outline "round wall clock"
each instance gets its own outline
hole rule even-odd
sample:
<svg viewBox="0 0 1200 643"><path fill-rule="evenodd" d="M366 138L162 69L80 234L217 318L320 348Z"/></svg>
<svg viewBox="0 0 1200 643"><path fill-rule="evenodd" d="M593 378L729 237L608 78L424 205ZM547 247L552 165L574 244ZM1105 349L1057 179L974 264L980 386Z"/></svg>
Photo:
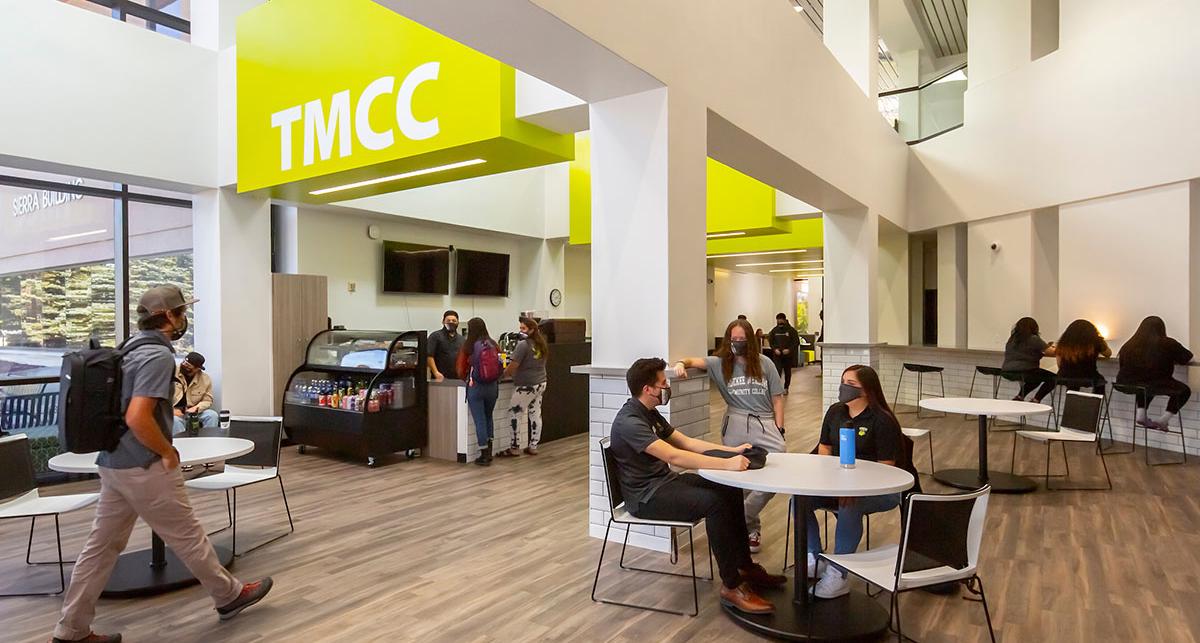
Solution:
<svg viewBox="0 0 1200 643"><path fill-rule="evenodd" d="M562 294L559 289L555 288L550 291L549 299L552 306L555 307L560 307L562 300Z"/></svg>

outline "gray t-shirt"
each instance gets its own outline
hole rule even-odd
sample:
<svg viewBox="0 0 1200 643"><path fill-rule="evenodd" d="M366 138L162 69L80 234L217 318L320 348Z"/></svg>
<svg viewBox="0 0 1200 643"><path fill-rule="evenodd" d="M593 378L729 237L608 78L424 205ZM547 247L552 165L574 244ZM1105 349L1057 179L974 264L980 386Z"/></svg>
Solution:
<svg viewBox="0 0 1200 643"><path fill-rule="evenodd" d="M535 386L547 381L546 362L546 355L535 356L531 341L527 340L520 341L512 354L512 360L519 364L513 375L513 382L515 386Z"/></svg>
<svg viewBox="0 0 1200 643"><path fill-rule="evenodd" d="M155 418L164 437L170 442L173 415L171 401L176 365L171 350L161 345L153 344L138 347L126 355L122 363L122 412L126 411L132 397L149 397L157 400L154 412ZM144 468L160 459L159 455L146 448L136 437L132 430L127 430L122 436L116 448L110 452L101 451L97 458L97 466L115 469ZM139 331L129 341L154 333L163 334L158 331Z"/></svg>
<svg viewBox="0 0 1200 643"><path fill-rule="evenodd" d="M1022 371L1035 369L1040 366L1040 361L1047 347L1047 343L1038 335L1031 335L1023 339L1019 340L1011 338L1006 344L1002 370L1009 371Z"/></svg>
<svg viewBox="0 0 1200 643"><path fill-rule="evenodd" d="M769 357L761 354L747 358L761 360L764 380L754 380L746 376L744 364L735 361L730 382L725 382L720 358L715 356L705 357L706 367L710 378L728 406L753 413L774 414L773 397L783 393L783 385L773 363Z"/></svg>

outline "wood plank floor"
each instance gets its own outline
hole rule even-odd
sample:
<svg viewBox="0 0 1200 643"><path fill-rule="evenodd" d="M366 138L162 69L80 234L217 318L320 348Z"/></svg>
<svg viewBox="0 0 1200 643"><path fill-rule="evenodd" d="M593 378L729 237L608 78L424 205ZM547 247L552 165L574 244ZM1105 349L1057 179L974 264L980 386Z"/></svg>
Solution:
<svg viewBox="0 0 1200 643"><path fill-rule="evenodd" d="M730 622L718 608L715 580L701 587L701 613L692 619L591 603L589 595L599 542L587 536L587 439L580 436L545 445L541 456L497 461L491 469L420 459L373 469L323 455L285 450L283 466L297 533L237 560L233 571L244 579L273 574L277 585L269 599L228 623L219 623L205 593L197 587L147 599L100 601L96 630L124 632L127 641L215 641L744 641L756 638ZM1116 489L1111 492L1060 492L992 497L980 567L1001 641L1192 641L1200 630L1200 465L1147 468L1139 453L1108 458ZM912 593L902 597L906 632L923 641L987 640L980 606L961 598ZM0 641L46 641L58 614L60 597L0 599ZM680 608L690 606L690 581L619 571L609 557L601 578L602 591ZM0 592L58 583L52 568L26 568L22 560L28 522L0 522ZM814 444L822 411L814 368L797 371L788 403L789 448L805 452ZM261 485L241 492L240 541L249 544L287 527L276 486ZM902 424L934 427L938 466L969 466L975 455L974 423L958 417L919 421L901 414ZM777 498L766 508L763 563L777 569L782 562L785 503ZM64 553L74 558L90 525L90 511L63 517ZM192 496L204 522L216 529L225 517L219 494ZM896 512L872 520L872 543L894 542L898 534ZM1086 447L1074 447L1071 474L1086 477L1100 474L1095 457ZM996 434L992 442L993 466L1007 466L1013 436ZM1018 470L1035 471L1044 461L1039 449L1028 444L1018 460ZM51 558L53 530L39 528L34 558ZM95 489L91 481L53 487L52 494ZM139 524L130 547L147 547L149 532ZM927 446L917 444L917 468L929 471ZM662 554L645 553L635 563L667 565ZM923 475L926 491L945 491ZM719 400L712 406L716 424L721 411Z"/></svg>

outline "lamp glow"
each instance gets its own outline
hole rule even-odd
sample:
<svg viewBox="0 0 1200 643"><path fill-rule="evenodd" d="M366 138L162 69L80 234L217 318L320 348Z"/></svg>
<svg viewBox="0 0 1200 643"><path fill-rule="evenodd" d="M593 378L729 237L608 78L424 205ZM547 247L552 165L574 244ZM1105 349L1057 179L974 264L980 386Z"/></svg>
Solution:
<svg viewBox="0 0 1200 643"><path fill-rule="evenodd" d="M807 249L796 249L794 250L766 251L740 253L707 255L706 258L726 258L752 256L786 254L801 253L807 252Z"/></svg>
<svg viewBox="0 0 1200 643"><path fill-rule="evenodd" d="M1098 331L1101 337L1107 340L1110 336L1109 330L1107 326L1102 324L1096 324L1097 331Z"/></svg>
<svg viewBox="0 0 1200 643"><path fill-rule="evenodd" d="M744 231L736 231L738 232L716 233L711 233L706 235L706 239L713 239L718 238L729 237L742 236L747 233Z"/></svg>
<svg viewBox="0 0 1200 643"><path fill-rule="evenodd" d="M486 163L484 159L475 158L470 160L422 169L353 183L310 191L310 195L316 196L393 181L471 166Z"/></svg>

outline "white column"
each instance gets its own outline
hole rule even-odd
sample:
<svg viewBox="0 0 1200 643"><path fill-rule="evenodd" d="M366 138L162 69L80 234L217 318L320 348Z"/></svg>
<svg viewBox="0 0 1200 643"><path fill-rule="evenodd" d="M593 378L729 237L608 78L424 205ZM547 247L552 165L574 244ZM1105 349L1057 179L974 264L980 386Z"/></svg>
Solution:
<svg viewBox="0 0 1200 643"><path fill-rule="evenodd" d="M878 53L878 0L839 0L825 4L823 12L823 38L826 46L855 82L870 99L874 100L877 95Z"/></svg>
<svg viewBox="0 0 1200 643"><path fill-rule="evenodd" d="M193 199L194 278L196 295L201 301L195 307L196 348L207 357L206 367L214 382L216 398L221 407L242 415L271 415L272 358L270 201L266 198L238 196L232 187L198 192Z"/></svg>
<svg viewBox="0 0 1200 643"><path fill-rule="evenodd" d="M592 191L592 360L590 419L591 429L589 534L603 538L608 517L608 503L598 447L598 439L608 435L616 412L629 397L623 372L636 358L657 356L668 360L706 354L705 256L706 114L704 107L664 88L595 103L590 106ZM708 433L709 413L707 379L697 378L674 383L674 398L664 414L678 430L693 436ZM670 547L669 530L662 528L634 528L629 544L664 551ZM613 528L610 539L624 539L624 530Z"/></svg>
<svg viewBox="0 0 1200 643"><path fill-rule="evenodd" d="M841 372L847 365L858 364L876 366L879 357L870 345L876 343L878 318L879 216L864 209L824 213L824 343L829 344L849 344L853 346L824 346L822 350L823 388L823 403L828 406L836 398Z"/></svg>
<svg viewBox="0 0 1200 643"><path fill-rule="evenodd" d="M964 223L937 229L937 288L938 346L945 348L967 348L967 227Z"/></svg>
<svg viewBox="0 0 1200 643"><path fill-rule="evenodd" d="M1049 331L1051 336L1063 329L1069 321L1059 321L1059 214L1057 206L1035 210L1032 214L1033 255L1032 276L1032 313L1045 334Z"/></svg>

